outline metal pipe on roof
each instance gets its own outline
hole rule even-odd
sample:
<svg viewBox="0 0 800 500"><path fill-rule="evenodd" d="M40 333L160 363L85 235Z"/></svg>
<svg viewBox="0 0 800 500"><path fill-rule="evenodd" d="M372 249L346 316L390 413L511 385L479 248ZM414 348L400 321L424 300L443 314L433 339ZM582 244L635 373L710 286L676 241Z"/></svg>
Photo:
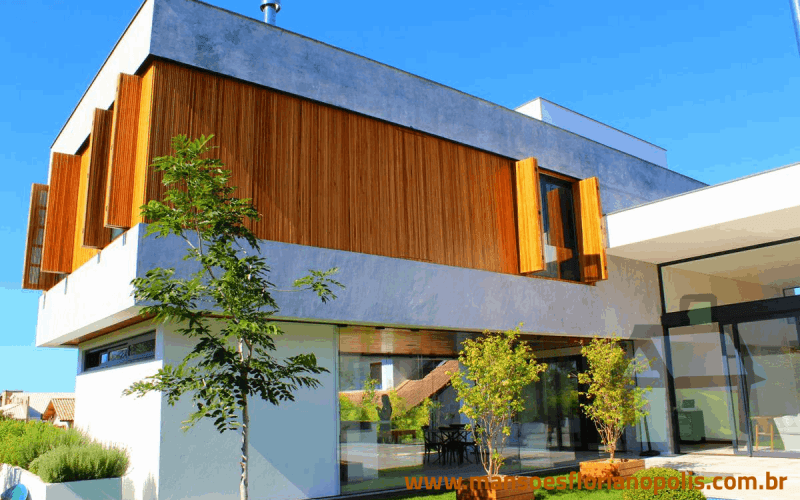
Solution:
<svg viewBox="0 0 800 500"><path fill-rule="evenodd" d="M276 17L281 8L281 0L262 0L261 5L261 10L264 14L265 18L265 23L272 25L276 25Z"/></svg>

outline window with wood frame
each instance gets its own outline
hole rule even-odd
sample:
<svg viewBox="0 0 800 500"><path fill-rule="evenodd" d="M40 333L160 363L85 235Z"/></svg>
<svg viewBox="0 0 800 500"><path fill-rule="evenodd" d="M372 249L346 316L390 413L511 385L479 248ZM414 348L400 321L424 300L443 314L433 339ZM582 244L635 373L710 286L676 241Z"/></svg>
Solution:
<svg viewBox="0 0 800 500"><path fill-rule="evenodd" d="M592 283L607 279L607 267L598 181L596 177L583 180L572 179L556 173L539 170L535 158L530 158L516 163L517 218L520 254L520 273L575 282Z"/></svg>

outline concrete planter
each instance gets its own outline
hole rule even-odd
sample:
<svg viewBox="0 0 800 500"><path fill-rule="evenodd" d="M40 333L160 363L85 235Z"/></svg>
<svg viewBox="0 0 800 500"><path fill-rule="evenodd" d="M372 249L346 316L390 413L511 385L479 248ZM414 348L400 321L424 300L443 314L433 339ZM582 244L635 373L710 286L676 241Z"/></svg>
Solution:
<svg viewBox="0 0 800 500"><path fill-rule="evenodd" d="M520 477L520 481L514 482L514 476L503 476L505 483L503 488L493 488L489 487L491 484L486 476L481 477L470 478L470 483L464 484L461 489L457 491L457 500L534 500L536 496L536 491L541 488L533 488L529 482L527 477ZM481 485L479 481L483 482Z"/></svg>
<svg viewBox="0 0 800 500"><path fill-rule="evenodd" d="M0 492L4 492L21 483L27 487L29 493L28 500L121 500L122 483L121 478L112 478L60 483L45 483L36 475L26 470L3 463L0 472Z"/></svg>
<svg viewBox="0 0 800 500"><path fill-rule="evenodd" d="M610 477L625 477L630 476L639 471L645 469L645 465L644 460L638 459L615 459L614 463L610 463L607 459L598 460L583 462L580 463L580 471L582 478L594 479L602 482Z"/></svg>

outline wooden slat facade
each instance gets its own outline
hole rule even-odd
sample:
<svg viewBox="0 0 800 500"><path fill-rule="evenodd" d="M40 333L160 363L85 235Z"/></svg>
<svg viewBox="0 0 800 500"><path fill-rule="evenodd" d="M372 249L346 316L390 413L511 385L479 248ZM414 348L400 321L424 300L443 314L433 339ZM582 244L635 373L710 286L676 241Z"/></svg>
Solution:
<svg viewBox="0 0 800 500"><path fill-rule="evenodd" d="M232 172L237 197L252 198L263 219L252 227L258 238L515 274L519 271L513 213L513 161L508 159L377 120L219 76L157 60L144 76L138 141L137 168L142 166L138 153L146 148L148 160L171 153L171 137L182 133L191 137L214 134L214 152ZM161 198L165 192L158 175L150 170L145 188L145 200ZM152 78L152 102L146 103L148 78ZM141 119L147 106L149 119ZM141 137L149 129L150 137Z"/></svg>
<svg viewBox="0 0 800 500"><path fill-rule="evenodd" d="M24 260L22 289L47 290L58 282L59 275L41 272L42 253L44 238L49 186L42 184L33 184L32 186L26 244L26 248Z"/></svg>
<svg viewBox="0 0 800 500"><path fill-rule="evenodd" d="M516 180L517 229L519 237L519 273L527 273L540 271L545 268L542 235L542 218L540 196L540 187L537 163L535 157L515 162Z"/></svg>
<svg viewBox="0 0 800 500"><path fill-rule="evenodd" d="M590 283L608 279L605 234L599 188L599 183L596 176L573 184L573 195L575 202L582 281Z"/></svg>
<svg viewBox="0 0 800 500"><path fill-rule="evenodd" d="M114 114L113 110L96 109L94 113L93 125L90 140L89 153L90 151L88 172L86 202L84 218L85 222L82 245L86 247L101 249L111 241L110 230L105 227L106 185L108 178L108 169L111 146L112 123Z"/></svg>
<svg viewBox="0 0 800 500"><path fill-rule="evenodd" d="M87 145L79 151L80 161L80 170L78 186L76 210L72 215L75 226L73 247L72 266L71 272L76 270L99 252L99 249L87 247L83 245L83 237L86 225L86 212L85 208L88 194L89 172L91 162L92 144L91 136Z"/></svg>
<svg viewBox="0 0 800 500"><path fill-rule="evenodd" d="M41 268L42 272L63 273L71 273L73 269L73 250L75 246L75 233L81 165L81 156L54 153L52 159L48 205L46 217L42 264Z"/></svg>
<svg viewBox="0 0 800 500"><path fill-rule="evenodd" d="M138 129L143 78L120 73L117 85L116 99L113 110L111 141L105 199L104 218L104 226L125 229L132 226L133 203L138 139Z"/></svg>
<svg viewBox="0 0 800 500"><path fill-rule="evenodd" d="M198 70L156 59L138 76L120 75L116 100L111 111L97 110L91 136L77 155L54 154L42 260L42 272L70 273L87 261L110 241L110 228L127 228L143 221L139 208L149 200L162 199L165 192L159 174L150 166L155 157L172 154L171 140L180 133L192 138L214 134L212 155L221 159L231 171L237 197L251 199L263 218L252 223L252 230L263 239L512 274L531 273L544 269L541 187L536 159L513 160L361 115ZM583 281L592 282L607 278L601 211L596 179L573 183ZM544 200L552 213L562 210L559 198ZM564 237L551 234L557 244ZM573 257L565 251L559 260Z"/></svg>

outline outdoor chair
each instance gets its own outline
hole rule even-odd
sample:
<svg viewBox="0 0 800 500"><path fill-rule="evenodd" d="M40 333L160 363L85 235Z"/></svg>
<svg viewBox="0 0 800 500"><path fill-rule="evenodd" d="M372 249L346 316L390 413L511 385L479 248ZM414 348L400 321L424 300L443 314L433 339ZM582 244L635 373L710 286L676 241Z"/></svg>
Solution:
<svg viewBox="0 0 800 500"><path fill-rule="evenodd" d="M424 460L431 464L430 457L431 452L436 451L436 458L435 462L439 462L441 460L442 452L442 443L435 432L430 430L428 426L422 426L424 445Z"/></svg>

